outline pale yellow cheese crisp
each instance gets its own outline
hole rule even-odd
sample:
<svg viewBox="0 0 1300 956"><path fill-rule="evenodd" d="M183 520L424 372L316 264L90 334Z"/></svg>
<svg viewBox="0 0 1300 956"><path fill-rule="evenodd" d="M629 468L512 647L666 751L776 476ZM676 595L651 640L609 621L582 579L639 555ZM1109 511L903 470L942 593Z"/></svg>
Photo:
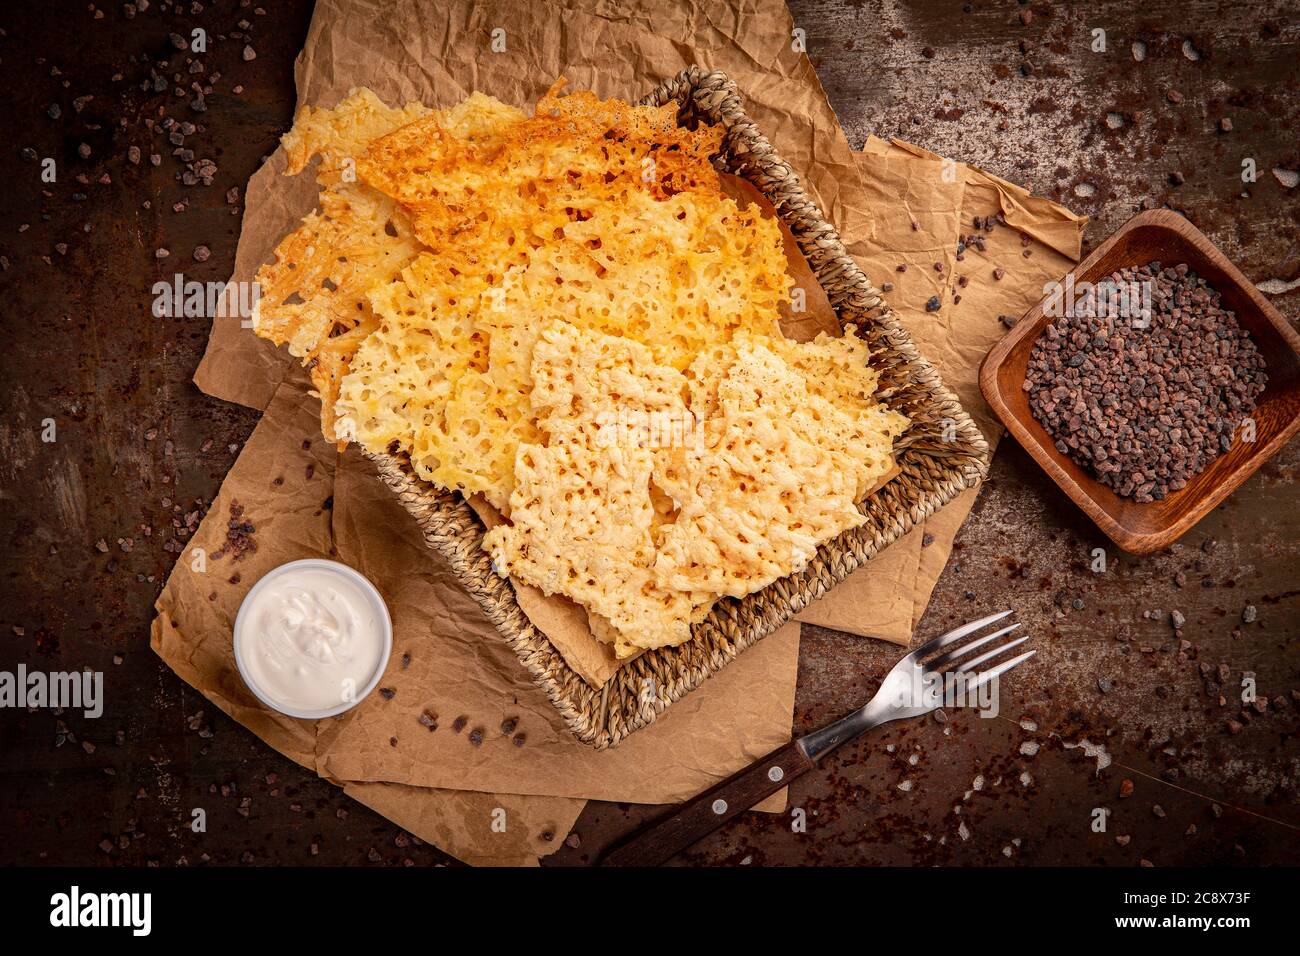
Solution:
<svg viewBox="0 0 1300 956"><path fill-rule="evenodd" d="M519 447L510 525L493 529L486 542L498 570L586 606L595 636L614 643L620 657L640 648L680 643L719 595L742 597L804 567L819 545L864 522L856 505L859 488L869 486L890 468L889 445L906 420L873 404L869 396L821 382L814 386L794 362L817 372L847 355L866 357L863 343L824 339L807 345L742 332L730 345L705 352L693 380L667 365L655 365L652 351L635 343L557 322L547 326L534 349L532 400L545 441ZM646 427L646 421L682 420L681 430ZM699 404L699 415L685 403L687 393Z"/></svg>
<svg viewBox="0 0 1300 956"><path fill-rule="evenodd" d="M695 400L707 434L705 453L670 447L657 452L654 480L679 506L675 519L662 530L656 567L656 581L666 589L710 591L739 598L804 567L821 544L864 522L856 506L860 491L890 469L889 444L905 420L866 406L856 418L824 396L827 384L811 385L807 376L782 356L795 355L810 369L820 366L829 343L805 344L741 335L732 344L701 357L710 367L696 369Z"/></svg>
<svg viewBox="0 0 1300 956"><path fill-rule="evenodd" d="M541 411L546 442L518 446L515 487L510 500L510 523L490 530L483 541L499 574L513 575L549 594L562 594L582 604L598 621L595 631L614 641L623 655L632 648L678 644L689 638L692 611L712 596L656 587L654 570L656 513L650 490L654 451L643 443L628 440L616 426L620 414L684 415L686 380L675 368L655 363L651 350L628 339L587 332L565 323L553 322L543 329L534 352L534 399Z"/></svg>

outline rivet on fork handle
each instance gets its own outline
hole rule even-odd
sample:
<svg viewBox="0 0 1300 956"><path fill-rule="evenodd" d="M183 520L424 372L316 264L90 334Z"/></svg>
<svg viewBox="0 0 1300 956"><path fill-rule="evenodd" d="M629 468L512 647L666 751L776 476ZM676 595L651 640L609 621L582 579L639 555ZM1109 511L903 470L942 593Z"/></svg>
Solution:
<svg viewBox="0 0 1300 956"><path fill-rule="evenodd" d="M800 741L795 740L771 753L679 807L661 822L654 824L611 851L601 862L608 866L657 866L782 788L815 765L802 748Z"/></svg>

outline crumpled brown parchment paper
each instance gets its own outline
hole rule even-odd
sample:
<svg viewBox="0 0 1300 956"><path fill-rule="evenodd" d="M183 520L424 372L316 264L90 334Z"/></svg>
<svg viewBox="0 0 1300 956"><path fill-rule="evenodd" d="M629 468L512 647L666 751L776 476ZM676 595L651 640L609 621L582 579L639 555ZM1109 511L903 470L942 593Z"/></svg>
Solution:
<svg viewBox="0 0 1300 956"><path fill-rule="evenodd" d="M1058 279L1079 261L1086 218L977 168L939 156L911 144L871 137L855 157L862 192L845 202L839 228L850 253L878 287L894 284L885 297L921 353L933 364L995 449L1003 430L986 405L978 386L979 362L1006 330L998 316L1018 318L1042 297L1044 283ZM800 620L906 645L927 606L959 530L978 496L979 487L968 489L800 614ZM973 245L958 253L960 238L974 234L985 237L984 251ZM976 229L975 219L1001 216L1006 221L990 230ZM937 294L942 302L938 312L928 312L925 303Z"/></svg>

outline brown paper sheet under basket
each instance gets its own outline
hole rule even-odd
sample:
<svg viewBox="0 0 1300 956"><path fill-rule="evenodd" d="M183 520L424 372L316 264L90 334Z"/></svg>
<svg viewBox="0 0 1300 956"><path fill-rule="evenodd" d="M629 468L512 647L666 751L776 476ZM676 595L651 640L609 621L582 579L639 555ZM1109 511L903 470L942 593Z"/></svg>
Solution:
<svg viewBox="0 0 1300 956"><path fill-rule="evenodd" d="M723 73L694 66L666 82L640 102L657 106L676 99L681 124L720 124L727 130L718 164L725 171L745 178L767 197L793 234L842 323L857 323L880 371L880 398L912 419L910 428L895 446L899 475L859 504L868 522L823 545L805 569L744 598L720 600L685 645L647 651L625 665L599 690L583 680L521 610L510 582L497 576L481 543L486 529L463 498L418 479L401 455L371 455L382 479L419 523L427 543L447 561L581 741L603 749L653 722L657 715L765 635L771 633L961 491L977 483L987 472L989 449L981 434L929 363L921 357L870 281L847 253L837 233L805 193L798 178L747 116L734 83Z"/></svg>

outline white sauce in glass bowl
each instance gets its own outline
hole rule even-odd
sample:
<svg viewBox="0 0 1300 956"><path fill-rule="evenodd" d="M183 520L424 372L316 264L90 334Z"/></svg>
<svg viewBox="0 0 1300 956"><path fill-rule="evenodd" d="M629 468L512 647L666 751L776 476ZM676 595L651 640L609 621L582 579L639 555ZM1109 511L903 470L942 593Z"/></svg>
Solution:
<svg viewBox="0 0 1300 956"><path fill-rule="evenodd" d="M345 711L368 693L378 681L391 649L391 624L382 599L366 579L348 567L334 562L311 559L282 565L267 574L246 596L235 625L235 648L238 667L250 689L266 703L294 717L321 717Z"/></svg>

